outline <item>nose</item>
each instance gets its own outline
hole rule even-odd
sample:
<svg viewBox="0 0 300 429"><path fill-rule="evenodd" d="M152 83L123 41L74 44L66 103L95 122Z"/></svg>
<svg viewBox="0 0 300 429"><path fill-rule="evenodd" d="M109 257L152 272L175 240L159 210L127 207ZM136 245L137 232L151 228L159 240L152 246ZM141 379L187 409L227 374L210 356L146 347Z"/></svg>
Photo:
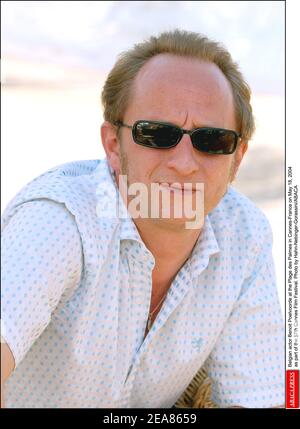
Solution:
<svg viewBox="0 0 300 429"><path fill-rule="evenodd" d="M195 150L191 142L190 135L184 134L180 142L173 148L168 150L167 163L167 167L173 170L178 174L182 176L190 176L197 172L198 168L199 168L197 162L195 158Z"/></svg>

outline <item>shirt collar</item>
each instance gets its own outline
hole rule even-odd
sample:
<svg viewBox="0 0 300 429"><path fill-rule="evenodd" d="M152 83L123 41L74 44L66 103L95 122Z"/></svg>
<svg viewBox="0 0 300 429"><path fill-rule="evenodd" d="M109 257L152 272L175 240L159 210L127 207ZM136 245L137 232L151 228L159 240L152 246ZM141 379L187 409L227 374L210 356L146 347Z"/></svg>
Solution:
<svg viewBox="0 0 300 429"><path fill-rule="evenodd" d="M190 256L187 262L187 269L190 273L193 278L199 276L203 270L207 267L210 257L215 254L221 252L212 226L209 216L206 215L203 228L198 238Z"/></svg>
<svg viewBox="0 0 300 429"><path fill-rule="evenodd" d="M110 186L108 189L110 200L112 204L112 207L118 207L118 216L114 216L110 221L115 222L119 225L119 236L121 241L131 239L139 242L144 245L136 226L134 222L130 216L119 191L115 177L114 173L108 162L106 158L105 158L99 167L99 173L98 177L99 181L100 196L103 197L101 190L101 186L102 187L108 183ZM112 190L111 185L113 185L115 192Z"/></svg>

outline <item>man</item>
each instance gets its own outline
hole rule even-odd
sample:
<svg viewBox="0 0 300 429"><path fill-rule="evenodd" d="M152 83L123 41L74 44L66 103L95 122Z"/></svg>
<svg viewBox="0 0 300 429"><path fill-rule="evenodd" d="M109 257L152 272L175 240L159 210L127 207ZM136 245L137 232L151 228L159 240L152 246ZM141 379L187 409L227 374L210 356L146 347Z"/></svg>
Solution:
<svg viewBox="0 0 300 429"><path fill-rule="evenodd" d="M277 407L284 403L284 355L283 326L275 281L271 249L271 231L265 216L247 199L229 186L236 174L254 130L249 89L236 65L222 46L198 34L175 30L138 44L121 56L106 79L102 94L105 120L100 131L107 159L68 163L48 171L27 185L10 203L3 216L3 246L2 327L4 358L5 402L7 407L92 407L101 408L172 407L201 367L206 369L213 382L212 400L221 407ZM151 216L155 207L152 185L164 186L169 192L169 202L173 210L167 218L162 215L166 202L164 196L157 216ZM188 197L190 205L199 204L194 216L175 216L176 197ZM132 189L141 184L140 208L134 204ZM124 210L128 216L113 215L115 201ZM194 220L203 209L204 220L187 227L187 220ZM199 205L203 189L204 207ZM185 193L185 184L191 185Z"/></svg>

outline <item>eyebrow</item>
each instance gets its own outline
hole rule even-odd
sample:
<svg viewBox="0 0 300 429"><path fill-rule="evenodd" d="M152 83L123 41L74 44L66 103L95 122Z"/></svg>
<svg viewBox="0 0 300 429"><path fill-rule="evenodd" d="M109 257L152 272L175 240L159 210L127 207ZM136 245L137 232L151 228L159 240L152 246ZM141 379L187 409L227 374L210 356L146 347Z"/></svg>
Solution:
<svg viewBox="0 0 300 429"><path fill-rule="evenodd" d="M205 128L219 128L215 125L211 124L207 124L195 125L193 122L191 130L192 129ZM161 122L168 123L168 124L176 126L183 129L187 129L184 127L183 127L180 125L171 121L165 120L160 120Z"/></svg>
<svg viewBox="0 0 300 429"><path fill-rule="evenodd" d="M209 124L204 123L203 125L203 123L200 125L195 125L193 122L193 129L200 128L218 128L218 126L211 124L207 123Z"/></svg>

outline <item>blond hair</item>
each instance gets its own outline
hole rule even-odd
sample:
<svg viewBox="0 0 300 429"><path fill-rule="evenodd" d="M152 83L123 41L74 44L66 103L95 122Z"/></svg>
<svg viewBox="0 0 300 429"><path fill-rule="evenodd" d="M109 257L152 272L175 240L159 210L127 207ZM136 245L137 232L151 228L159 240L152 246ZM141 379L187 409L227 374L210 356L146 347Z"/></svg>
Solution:
<svg viewBox="0 0 300 429"><path fill-rule="evenodd" d="M152 35L149 39L135 45L130 49L120 54L114 66L110 72L107 78L103 88L101 97L104 110L104 119L112 123L122 120L124 114L130 102L131 98L134 79L144 64L153 57L159 54L165 53L172 54L183 57L195 58L204 61L215 63L223 73L229 82L231 86L233 94L238 131L242 136L245 141L251 139L255 129L254 119L250 102L251 91L237 65L232 59L230 54L221 44L210 39L200 34L176 29L177 30L162 33L156 37Z"/></svg>

